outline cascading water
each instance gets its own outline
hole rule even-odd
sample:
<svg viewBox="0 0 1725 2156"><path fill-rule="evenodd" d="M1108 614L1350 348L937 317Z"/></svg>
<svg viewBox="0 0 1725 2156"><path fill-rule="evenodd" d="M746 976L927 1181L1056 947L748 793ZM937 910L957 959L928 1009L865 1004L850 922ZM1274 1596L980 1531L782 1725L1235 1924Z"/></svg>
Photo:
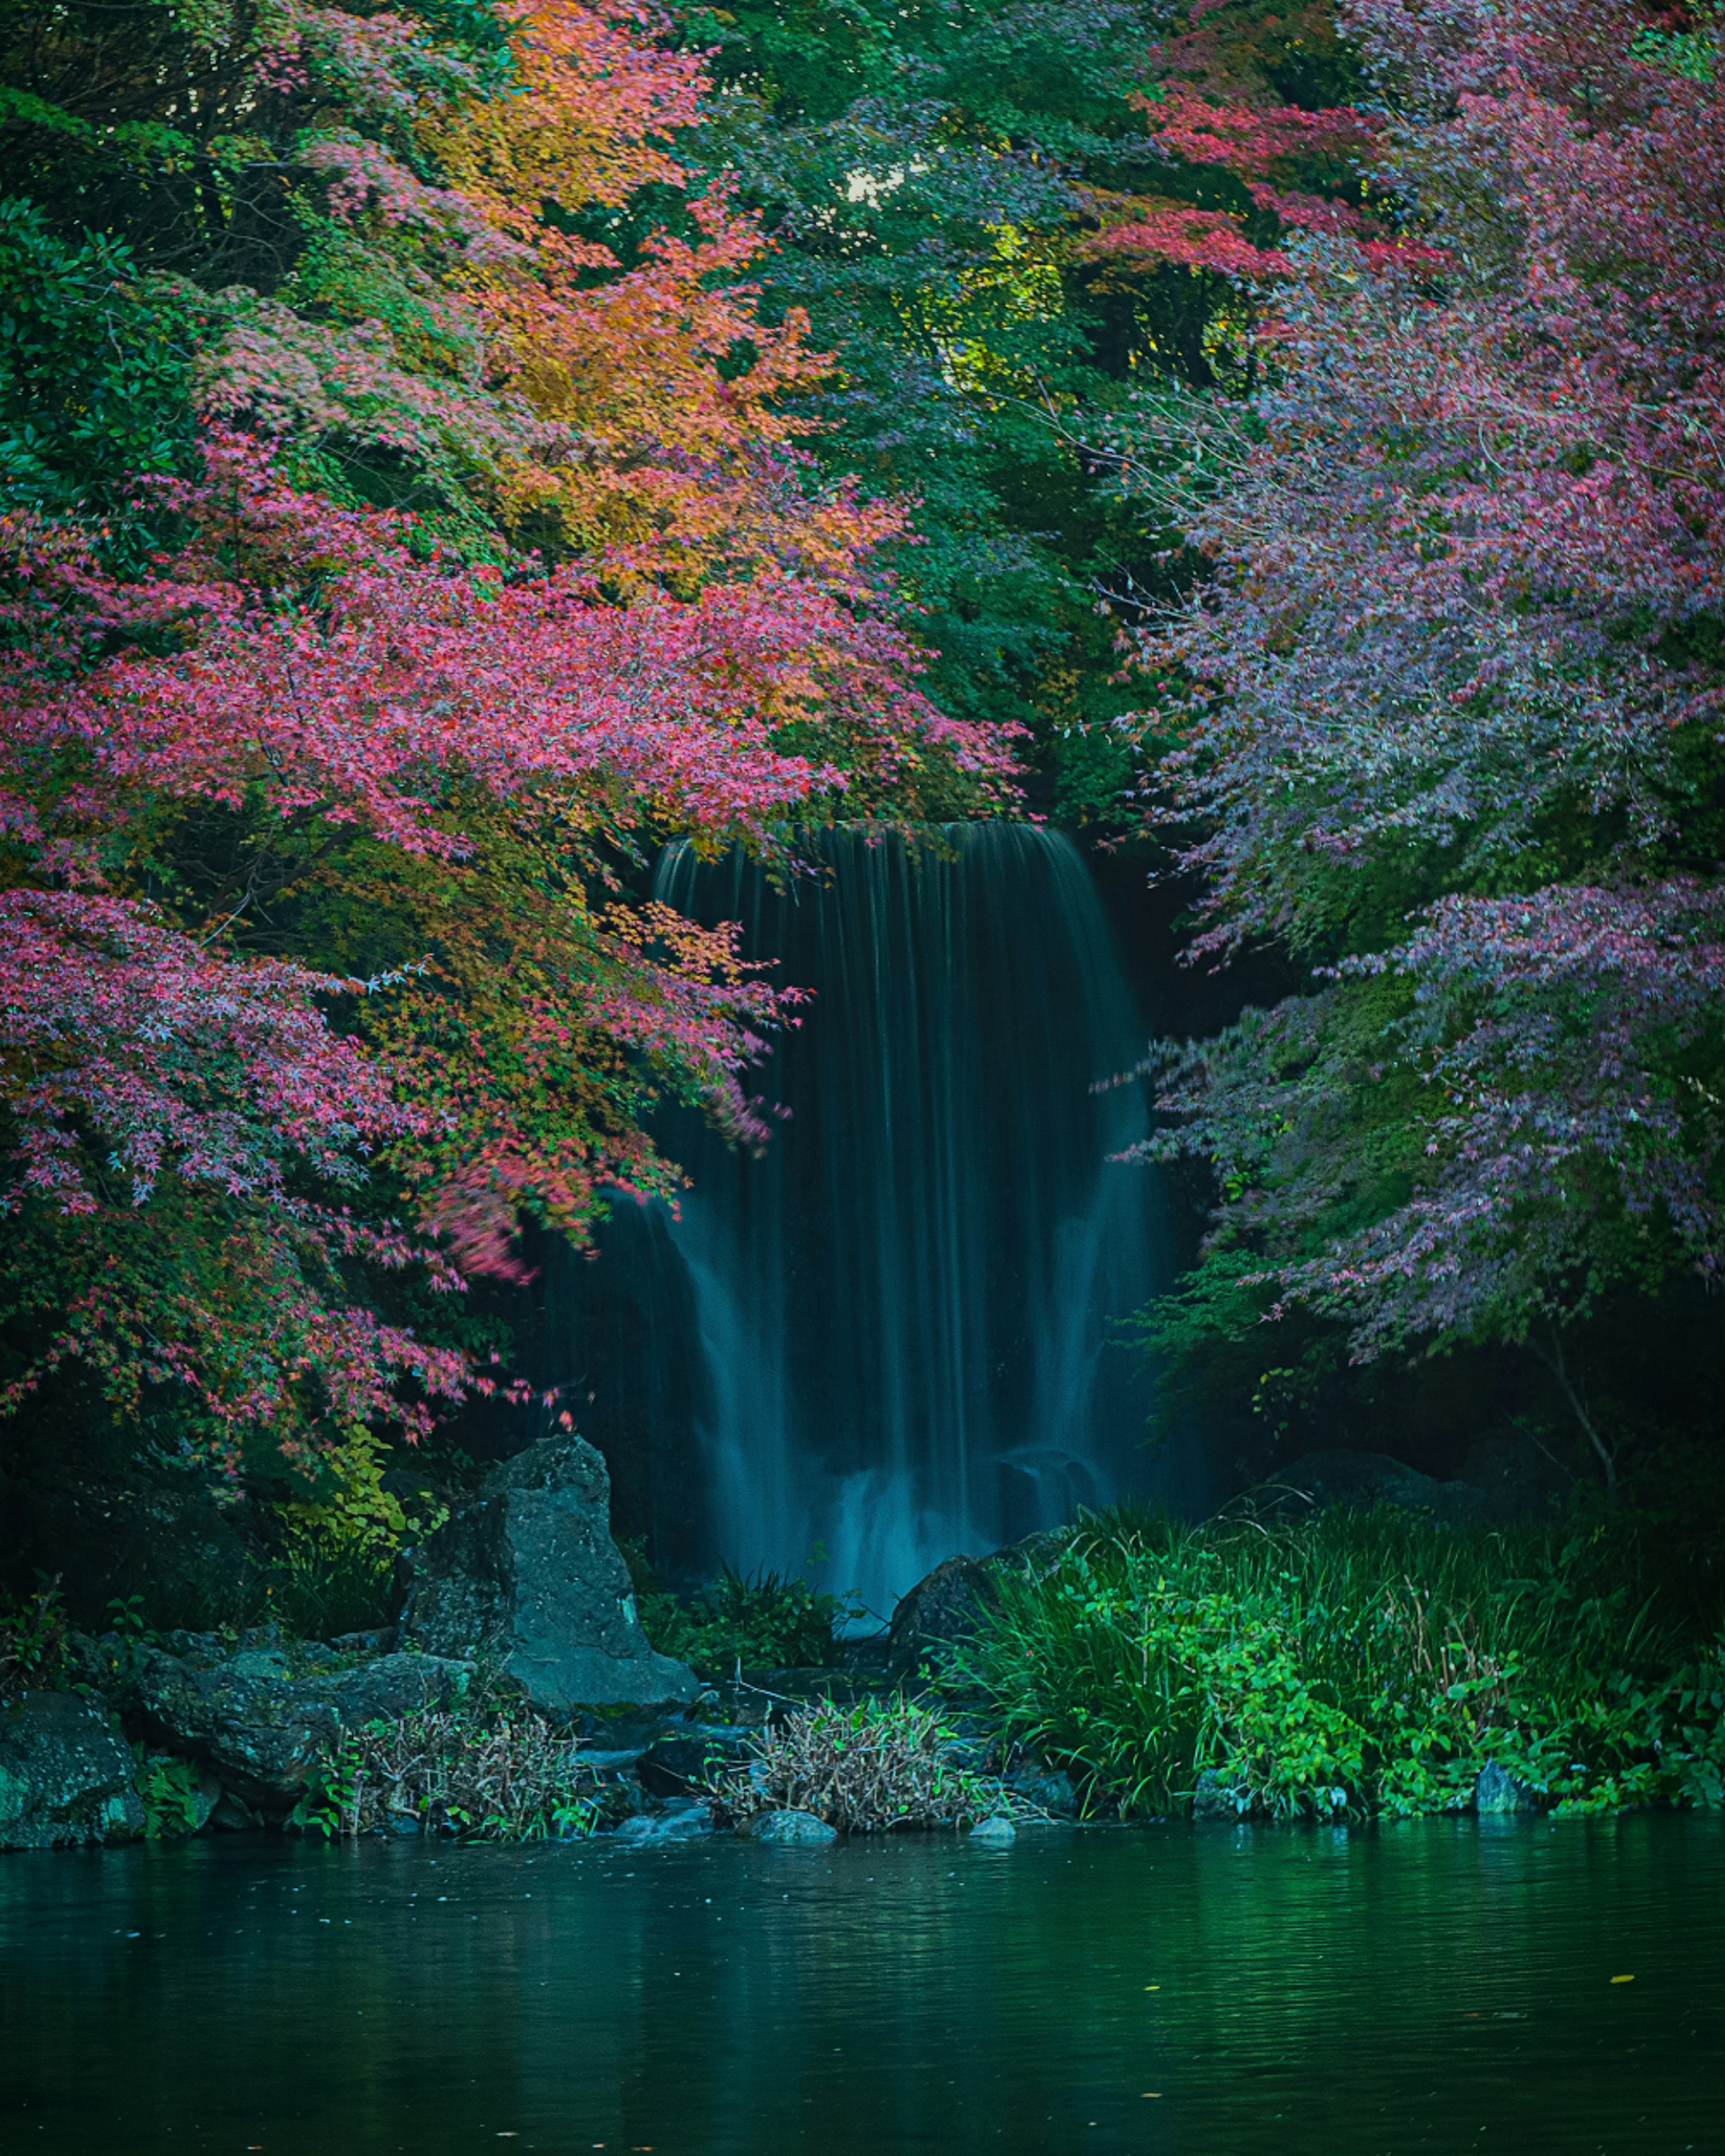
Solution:
<svg viewBox="0 0 1725 2156"><path fill-rule="evenodd" d="M1094 1089L1134 1059L1142 1034L1090 877L1068 839L1029 826L947 826L937 848L838 830L819 843L819 878L780 888L741 856L709 865L675 848L660 862L654 894L694 919L741 921L749 955L778 960L774 978L816 991L801 1029L783 1042L763 1075L790 1115L761 1157L735 1154L690 1117L666 1137L694 1180L675 1224L664 1210L613 1225L608 1248L638 1284L630 1327L638 1424L661 1455L649 1504L665 1508L665 1460L680 1454L686 1558L812 1575L883 1612L934 1563L957 1550L978 1553L1132 1489L1189 1503L1180 1460L1148 1453L1131 1358L1106 1339L1108 1321L1141 1306L1163 1276L1155 1177L1107 1158L1144 1133L1146 1112L1138 1088ZM665 1424L687 1418L681 1446Z"/></svg>

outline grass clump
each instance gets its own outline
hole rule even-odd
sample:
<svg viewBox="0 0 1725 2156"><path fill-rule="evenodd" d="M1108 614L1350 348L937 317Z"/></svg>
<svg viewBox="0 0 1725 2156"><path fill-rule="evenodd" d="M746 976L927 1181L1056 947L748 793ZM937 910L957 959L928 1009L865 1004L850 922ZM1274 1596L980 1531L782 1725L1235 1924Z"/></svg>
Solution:
<svg viewBox="0 0 1725 2156"><path fill-rule="evenodd" d="M289 1824L330 1836L421 1831L511 1843L590 1834L601 1810L594 1779L580 1753L580 1740L521 1707L501 1704L485 1711L420 1709L394 1721L376 1721L325 1745Z"/></svg>
<svg viewBox="0 0 1725 2156"><path fill-rule="evenodd" d="M952 1755L963 1742L932 1710L901 1697L866 1697L847 1703L822 1699L773 1722L755 1741L752 1758L721 1777L712 1786L723 1811L734 1820L774 1810L806 1810L842 1832L856 1833L966 1825L1009 1809L999 1784L959 1764Z"/></svg>
<svg viewBox="0 0 1725 2156"><path fill-rule="evenodd" d="M726 1567L720 1577L687 1600L659 1590L649 1574L644 1582L639 1551L626 1552L637 1579L641 1622L654 1648L685 1662L702 1676L728 1676L737 1668L758 1671L827 1666L834 1658L835 1627L851 1614L845 1599L815 1589L804 1581L765 1572L746 1578Z"/></svg>
<svg viewBox="0 0 1725 2156"><path fill-rule="evenodd" d="M1450 1532L1389 1510L1365 1515L1328 1512L1295 1524L1231 1522L1194 1530L1119 1512L1092 1517L1041 1577L1004 1575L982 1634L960 1654L963 1676L980 1687L1009 1737L1074 1760L1123 1812L1182 1810L1208 1772L1245 1814L1278 1819L1401 1816L1466 1808L1481 1768L1493 1760L1560 1812L1603 1812L1660 1800L1717 1808L1725 1798L1725 1639L1686 1641L1661 1620L1620 1532L1558 1527Z"/></svg>

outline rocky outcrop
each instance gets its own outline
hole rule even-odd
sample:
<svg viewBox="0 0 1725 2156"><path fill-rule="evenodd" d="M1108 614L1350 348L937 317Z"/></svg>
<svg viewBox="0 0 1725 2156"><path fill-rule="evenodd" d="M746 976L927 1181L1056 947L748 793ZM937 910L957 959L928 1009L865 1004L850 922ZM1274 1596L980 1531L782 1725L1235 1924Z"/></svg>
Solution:
<svg viewBox="0 0 1725 2156"><path fill-rule="evenodd" d="M704 1801L691 1799L671 1799L657 1812L644 1812L624 1819L614 1830L619 1840L638 1845L655 1845L697 1840L713 1835L715 1829L711 1810Z"/></svg>
<svg viewBox="0 0 1725 2156"><path fill-rule="evenodd" d="M889 1667L911 1674L927 1660L941 1661L978 1630L983 1611L993 1597L992 1585L983 1563L961 1554L945 1560L914 1586L896 1605L889 1631Z"/></svg>
<svg viewBox="0 0 1725 2156"><path fill-rule="evenodd" d="M609 1478L596 1450L573 1434L546 1441L502 1464L422 1550L402 1625L402 1636L437 1656L493 1656L536 1707L561 1715L581 1707L667 1705L692 1701L700 1686L688 1667L653 1650L641 1626L627 1568L609 1534Z"/></svg>
<svg viewBox="0 0 1725 2156"><path fill-rule="evenodd" d="M466 1693L471 1670L463 1662L424 1654L395 1653L347 1667L306 1668L279 1646L262 1645L218 1656L195 1650L182 1656L150 1647L111 1649L108 1688L131 1719L151 1739L209 1768L223 1786L267 1816L281 1815L295 1803L312 1761L325 1742L374 1720L393 1719L418 1709L451 1707Z"/></svg>
<svg viewBox="0 0 1725 2156"><path fill-rule="evenodd" d="M1500 1815L1536 1812L1542 1808L1539 1793L1531 1785L1517 1778L1496 1761L1488 1761L1476 1778L1474 1799L1475 1810L1480 1815Z"/></svg>
<svg viewBox="0 0 1725 2156"><path fill-rule="evenodd" d="M1255 1514L1293 1517L1326 1508L1362 1511L1388 1506L1420 1512L1441 1525L1494 1524L1548 1517L1568 1498L1573 1479L1529 1441L1521 1439L1477 1445L1469 1455L1466 1479L1438 1480L1384 1454L1339 1449L1308 1453L1274 1474L1238 1501Z"/></svg>
<svg viewBox="0 0 1725 2156"><path fill-rule="evenodd" d="M130 1748L100 1707L75 1695L38 1691L0 1709L0 1850L21 1850L131 1840L142 1834L145 1815L133 1785L134 1760Z"/></svg>
<svg viewBox="0 0 1725 2156"><path fill-rule="evenodd" d="M956 1554L938 1564L902 1597L892 1613L884 1663L887 1671L901 1676L914 1675L926 1660L937 1663L948 1660L952 1650L975 1635L996 1595L997 1582L1004 1576L1016 1573L1039 1576L1056 1563L1070 1539L1070 1530L1042 1531L978 1559Z"/></svg>
<svg viewBox="0 0 1725 2156"><path fill-rule="evenodd" d="M1205 1769L1199 1774L1194 1794L1192 1816L1195 1821L1238 1823L1250 1809L1249 1793L1242 1787L1233 1784L1214 1769Z"/></svg>
<svg viewBox="0 0 1725 2156"><path fill-rule="evenodd" d="M837 1830L806 1810L784 1809L758 1812L742 1820L734 1830L738 1836L762 1844L784 1845L821 1845L836 1841Z"/></svg>
<svg viewBox="0 0 1725 2156"><path fill-rule="evenodd" d="M759 1732L754 1726L691 1723L660 1738L639 1755L635 1769L642 1789L653 1797L675 1798L708 1786L729 1770L748 1765Z"/></svg>
<svg viewBox="0 0 1725 2156"><path fill-rule="evenodd" d="M1071 1778L1065 1771L1029 1758L1001 1777L1002 1785L1035 1813L1059 1820L1076 1817L1080 1809L1078 1794Z"/></svg>
<svg viewBox="0 0 1725 2156"><path fill-rule="evenodd" d="M1445 1525L1460 1525L1489 1517L1490 1507L1485 1492L1474 1485L1458 1481L1440 1481L1384 1455L1335 1449L1304 1455L1249 1492L1243 1502L1256 1513L1291 1517L1327 1508L1363 1512L1387 1506L1418 1511Z"/></svg>

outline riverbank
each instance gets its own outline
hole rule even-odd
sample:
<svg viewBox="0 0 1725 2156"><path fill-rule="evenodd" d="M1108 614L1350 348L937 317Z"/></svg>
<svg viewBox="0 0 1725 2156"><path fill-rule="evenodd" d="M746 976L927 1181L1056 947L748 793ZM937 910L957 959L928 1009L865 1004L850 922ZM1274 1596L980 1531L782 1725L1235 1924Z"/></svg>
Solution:
<svg viewBox="0 0 1725 2156"><path fill-rule="evenodd" d="M1072 1817L1354 1820L1439 1812L1597 1814L1652 1805L1717 1810L1725 1794L1725 1655L1642 1589L1622 1550L1569 1528L1443 1530L1394 1513L1322 1515L1292 1525L1255 1518L1192 1531L1117 1512L985 1566L955 1563L905 1602L911 1623L897 1640L829 1642L834 1664L705 1682L691 1701L547 1715L495 1662L403 1650L392 1632L296 1642L272 1627L241 1635L67 1635L39 1686L0 1709L0 1847L54 1847L264 1828L326 1836L426 1835L526 1841L610 1833L642 1842L761 1829L768 1814L809 1836L922 1827L1009 1832L1015 1820Z"/></svg>

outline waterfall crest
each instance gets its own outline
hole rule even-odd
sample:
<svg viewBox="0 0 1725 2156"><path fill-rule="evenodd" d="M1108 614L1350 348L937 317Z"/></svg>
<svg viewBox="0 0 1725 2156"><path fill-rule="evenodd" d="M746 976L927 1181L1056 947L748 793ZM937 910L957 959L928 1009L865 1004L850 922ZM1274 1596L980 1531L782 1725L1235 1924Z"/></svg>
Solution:
<svg viewBox="0 0 1725 2156"><path fill-rule="evenodd" d="M741 921L749 956L777 959L774 979L814 988L816 1000L762 1074L764 1088L791 1111L762 1157L737 1155L689 1116L665 1134L694 1180L675 1224L658 1209L632 1260L680 1264L684 1339L641 1342L658 1358L692 1358L685 1474L697 1476L705 1561L809 1574L882 1613L934 1563L959 1549L977 1554L1133 1488L1183 1497L1168 1481L1181 1465L1144 1450L1145 1400L1124 1351L1105 1343L1107 1322L1141 1306L1165 1276L1156 1177L1107 1158L1144 1133L1147 1114L1139 1088L1092 1089L1133 1060L1142 1036L1094 889L1070 840L1030 826L947 826L937 850L839 829L818 841L820 879L783 890L742 856L706 865L678 847L660 861L654 895L701 921Z"/></svg>

